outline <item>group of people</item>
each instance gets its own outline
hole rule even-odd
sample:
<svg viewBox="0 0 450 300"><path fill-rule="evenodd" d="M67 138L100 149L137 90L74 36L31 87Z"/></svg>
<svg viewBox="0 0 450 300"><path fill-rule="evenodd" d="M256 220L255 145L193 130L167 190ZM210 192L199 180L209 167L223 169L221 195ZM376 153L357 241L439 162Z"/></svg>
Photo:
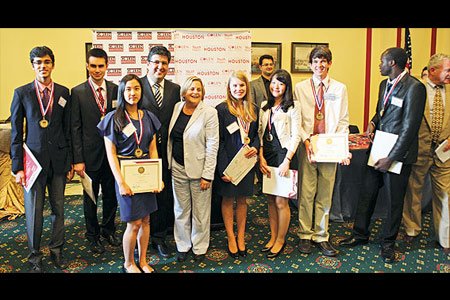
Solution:
<svg viewBox="0 0 450 300"><path fill-rule="evenodd" d="M67 180L71 180L75 172L82 178L91 177L95 200L85 192L83 202L87 240L93 253L102 254L105 250L105 242L116 248L122 244L124 256L123 273L152 273L156 270L148 264L146 255L149 244L165 259L172 254L166 243L166 235L172 225L178 262L184 262L191 251L197 261L203 259L209 247L212 187L222 199L221 207L227 240L227 251L232 258L247 257L245 234L247 211L246 198L254 195L254 184L275 170L279 176L287 176L290 170L298 170L299 252L309 254L316 245L325 256L336 256L339 252L329 241L329 217L337 163L316 162L310 137L317 134L347 133L349 123L347 86L329 76L333 55L328 47L318 46L311 51L309 61L313 76L293 86L291 75L284 69L275 69L273 56L263 55L259 61L262 77L250 82L244 71L236 71L228 78L226 100L215 107L204 104L205 88L201 78L191 75L180 85L165 79L172 54L163 46L152 46L147 57L147 75L141 78L133 74L124 75L118 86L104 78L108 65L108 54L102 49L89 49L86 62L89 78L71 90L54 82L50 77L56 63L52 49L44 46L32 48L29 59L36 76L34 81L16 89L11 106L12 139L11 144L12 169L18 183L25 185L23 142L27 145L43 168L37 179L25 196L26 227L30 252L28 259L32 272L43 272L40 245L43 223L43 206L47 187L51 211L52 233L49 247L51 258L57 267L64 268L66 263L62 253L64 242L64 189ZM420 195L426 173L431 173L433 192L433 211L436 233L441 246L448 251L450 240L448 195L450 182L450 165L439 161L433 150L444 140L449 139L448 108L444 115L445 100L450 99L445 84L450 83L450 60L448 55L438 54L430 58L426 86L405 70L407 55L402 48L390 48L381 53L380 74L389 77L380 83L378 106L365 134L372 138L376 130L397 134L398 139L388 157L378 160L373 167L365 166L364 193L359 202L352 236L340 242L341 246L354 246L368 242L370 221L381 185L386 186L389 205L381 240L381 255L386 262L393 262L395 241L403 218L407 234L413 238L420 232ZM162 181L159 188L145 193L134 193L120 171L121 160L159 157L162 161ZM261 250L270 258L276 258L284 250L291 216L288 198L266 194L270 226L270 237ZM248 160L257 158L257 164L237 183L224 171L240 150ZM115 221L117 205L126 228L121 241L116 235ZM403 161L401 174L386 172L394 161ZM103 208L101 222L96 218L100 188ZM436 109L433 100L438 93L441 99L440 108ZM339 163L350 165L350 154ZM436 133L436 114L441 122Z"/></svg>

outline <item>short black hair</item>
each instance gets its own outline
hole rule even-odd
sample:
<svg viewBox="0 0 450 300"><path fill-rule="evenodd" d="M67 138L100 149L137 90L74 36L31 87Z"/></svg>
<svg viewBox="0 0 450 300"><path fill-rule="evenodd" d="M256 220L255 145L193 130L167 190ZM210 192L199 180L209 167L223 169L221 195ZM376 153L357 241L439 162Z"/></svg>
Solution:
<svg viewBox="0 0 450 300"><path fill-rule="evenodd" d="M55 61L54 55L51 49L46 46L36 46L31 50L29 55L30 59L30 61L33 65L34 59L36 57L42 57L47 55L50 56L53 64Z"/></svg>
<svg viewBox="0 0 450 300"><path fill-rule="evenodd" d="M268 59L272 60L273 63L274 61L274 60L273 56L272 56L268 54L263 54L265 55L260 56L259 61L259 65L261 66L263 62L264 59Z"/></svg>
<svg viewBox="0 0 450 300"><path fill-rule="evenodd" d="M89 63L89 58L92 57L100 58L104 58L106 63L108 63L108 57L107 53L103 49L97 48L93 48L89 50L86 55L86 63Z"/></svg>

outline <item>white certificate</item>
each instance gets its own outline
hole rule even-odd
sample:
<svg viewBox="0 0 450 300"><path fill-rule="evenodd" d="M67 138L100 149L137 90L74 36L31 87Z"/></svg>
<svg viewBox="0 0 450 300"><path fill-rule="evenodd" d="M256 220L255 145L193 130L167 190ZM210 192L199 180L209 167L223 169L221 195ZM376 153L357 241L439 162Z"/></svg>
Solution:
<svg viewBox="0 0 450 300"><path fill-rule="evenodd" d="M314 153L311 158L317 162L332 162L337 163L343 160L348 158L349 154L348 139L348 133L337 133L335 134L320 134L312 136L310 139Z"/></svg>
<svg viewBox="0 0 450 300"><path fill-rule="evenodd" d="M161 189L162 175L162 164L161 159L129 159L124 160L120 160L121 168L121 172L125 181L134 193L140 193L151 192Z"/></svg>
<svg viewBox="0 0 450 300"><path fill-rule="evenodd" d="M80 180L84 191L88 194L92 201L96 204L96 200L94 194L94 192L92 186L92 180L85 171L84 174L84 178L80 176Z"/></svg>
<svg viewBox="0 0 450 300"><path fill-rule="evenodd" d="M240 182L248 173L254 166L257 160L257 156L256 155L250 158L246 158L244 155L248 150L249 146L245 144L238 152L232 160L224 171L224 175L225 175L231 178L231 182L235 185L238 185Z"/></svg>
<svg viewBox="0 0 450 300"><path fill-rule="evenodd" d="M269 166L271 174L270 179L267 175L263 175L262 189L263 193L293 199L297 199L298 172L297 170L289 170L288 176L279 176L279 169L274 167Z"/></svg>
<svg viewBox="0 0 450 300"><path fill-rule="evenodd" d="M439 145L435 150L436 154L441 161L441 162L445 163L450 157L450 150L446 152L443 151L443 150L446 146L448 143L447 139Z"/></svg>
<svg viewBox="0 0 450 300"><path fill-rule="evenodd" d="M398 135L382 131L376 130L375 135L372 146L367 165L372 166L376 163L379 159L387 157L394 146L398 138ZM400 174L402 167L402 162L394 161L391 165L388 171L393 173Z"/></svg>

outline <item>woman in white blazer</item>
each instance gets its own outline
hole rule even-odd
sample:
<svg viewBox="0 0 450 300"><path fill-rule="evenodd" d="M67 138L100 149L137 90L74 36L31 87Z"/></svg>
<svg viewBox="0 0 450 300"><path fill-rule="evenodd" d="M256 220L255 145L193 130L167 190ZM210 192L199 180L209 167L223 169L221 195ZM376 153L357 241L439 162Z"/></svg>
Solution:
<svg viewBox="0 0 450 300"><path fill-rule="evenodd" d="M297 148L301 139L300 134L300 120L301 116L298 102L293 100L292 82L290 74L285 70L279 69L272 74L270 82L270 93L268 101L264 101L261 106L259 122L259 127L260 149L259 155L260 161L260 169L264 176L274 176L268 167L277 167L280 176L287 176L290 169L298 170ZM267 257L272 258L277 257L283 250L286 244L285 238L289 227L290 219L289 199L284 197L271 195L267 194L268 202L268 207L271 237L262 250L262 252L267 252Z"/></svg>
<svg viewBox="0 0 450 300"><path fill-rule="evenodd" d="M167 154L168 158L168 166L172 171L172 180L174 200L174 212L175 216L174 235L177 248L177 260L181 262L186 260L188 252L192 249L196 260L203 259L209 246L210 236L211 192L211 187L216 165L217 155L219 144L219 129L218 118L216 109L205 104L203 100L205 93L204 86L200 78L190 75L183 84L180 93L183 100L175 105L169 127L169 134Z"/></svg>

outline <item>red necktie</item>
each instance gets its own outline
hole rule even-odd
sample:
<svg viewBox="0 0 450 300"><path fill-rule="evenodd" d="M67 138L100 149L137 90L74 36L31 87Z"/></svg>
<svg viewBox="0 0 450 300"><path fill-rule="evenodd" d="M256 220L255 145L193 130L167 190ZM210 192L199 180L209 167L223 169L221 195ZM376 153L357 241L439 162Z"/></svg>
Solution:
<svg viewBox="0 0 450 300"><path fill-rule="evenodd" d="M103 109L105 101L102 94L102 87L99 87L97 90L98 94L98 98L100 103L100 105Z"/></svg>
<svg viewBox="0 0 450 300"><path fill-rule="evenodd" d="M49 104L50 98L49 89L46 87L45 87L42 92L43 94L42 100L44 109L45 110ZM50 107L49 107L46 115L49 116L50 116L52 112L52 108Z"/></svg>
<svg viewBox="0 0 450 300"><path fill-rule="evenodd" d="M322 81L319 85L318 93L317 94L319 101L319 103L323 103L322 104L320 111L317 105L315 105L314 116L314 127L313 134L316 134L325 133L325 108L324 97L323 84Z"/></svg>

